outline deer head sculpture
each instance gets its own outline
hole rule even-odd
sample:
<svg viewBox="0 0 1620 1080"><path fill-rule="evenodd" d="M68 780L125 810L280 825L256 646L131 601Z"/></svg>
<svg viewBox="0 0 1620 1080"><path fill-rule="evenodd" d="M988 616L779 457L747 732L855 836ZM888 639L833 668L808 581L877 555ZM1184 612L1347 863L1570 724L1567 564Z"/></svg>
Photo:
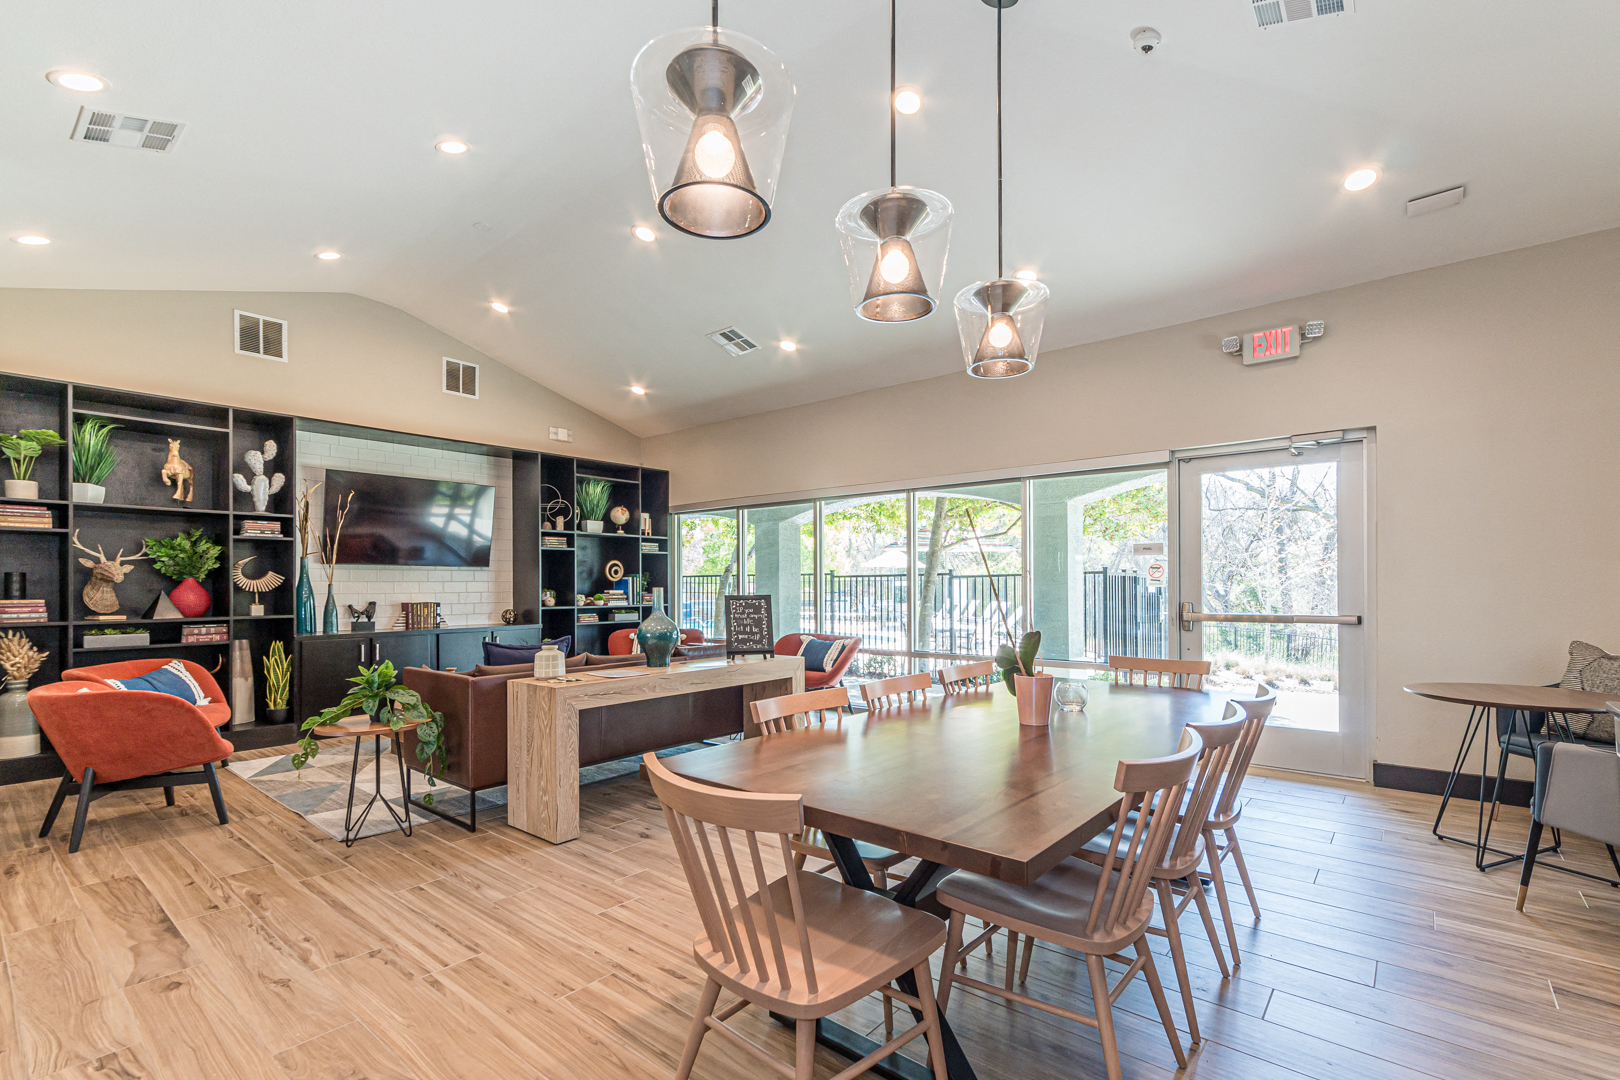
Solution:
<svg viewBox="0 0 1620 1080"><path fill-rule="evenodd" d="M116 613L120 606L113 585L122 582L133 561L151 557L146 554L145 542L137 554L125 557L121 548L113 560L107 560L100 546L93 550L80 543L76 529L71 536L73 547L97 557L95 561L85 558L79 558L80 564L92 571L91 578L83 589L82 597L87 609L102 614Z"/></svg>

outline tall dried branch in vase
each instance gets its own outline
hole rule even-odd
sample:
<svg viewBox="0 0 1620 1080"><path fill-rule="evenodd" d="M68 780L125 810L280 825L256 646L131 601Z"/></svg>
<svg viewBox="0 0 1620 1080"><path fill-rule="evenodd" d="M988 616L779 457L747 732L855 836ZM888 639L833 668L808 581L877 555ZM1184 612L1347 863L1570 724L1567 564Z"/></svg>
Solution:
<svg viewBox="0 0 1620 1080"><path fill-rule="evenodd" d="M38 648L20 632L12 631L0 637L0 668L4 668L6 681L16 680L25 683L39 670L48 654Z"/></svg>
<svg viewBox="0 0 1620 1080"><path fill-rule="evenodd" d="M311 537L311 501L313 496L323 485L324 481L309 485L301 485L297 503L297 529L299 537L300 557L305 559L314 553L310 543Z"/></svg>
<svg viewBox="0 0 1620 1080"><path fill-rule="evenodd" d="M329 586L335 584L335 569L341 534L346 517L352 504L354 494L351 490L346 497L337 498L335 508L336 513L334 528L322 535L322 550L323 562Z"/></svg>

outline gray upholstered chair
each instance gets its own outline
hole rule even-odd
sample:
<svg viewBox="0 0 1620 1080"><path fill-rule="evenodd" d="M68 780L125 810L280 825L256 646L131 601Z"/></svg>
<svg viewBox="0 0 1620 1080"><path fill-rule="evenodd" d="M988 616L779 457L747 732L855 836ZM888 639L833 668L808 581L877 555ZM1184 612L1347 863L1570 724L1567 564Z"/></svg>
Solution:
<svg viewBox="0 0 1620 1080"><path fill-rule="evenodd" d="M1620 733L1613 749L1592 744L1563 741L1542 742L1536 749L1537 773L1532 809L1533 816L1516 904L1519 911L1523 910L1544 826L1567 830L1604 842L1618 875L1620 868L1615 846L1620 843ZM1555 863L1555 868L1618 886L1620 882L1589 875ZM1609 711L1620 719L1620 703L1610 702Z"/></svg>

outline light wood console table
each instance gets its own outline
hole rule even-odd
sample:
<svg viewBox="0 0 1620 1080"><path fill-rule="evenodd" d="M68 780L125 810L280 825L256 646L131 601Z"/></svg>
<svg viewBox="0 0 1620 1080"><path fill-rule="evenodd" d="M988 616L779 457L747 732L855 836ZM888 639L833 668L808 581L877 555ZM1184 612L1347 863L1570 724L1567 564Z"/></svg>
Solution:
<svg viewBox="0 0 1620 1080"><path fill-rule="evenodd" d="M578 838L579 832L580 712L739 687L742 715L735 730L748 733L747 710L750 701L804 691L804 661L793 655L750 662L705 660L673 665L665 671L633 677L594 676L582 671L570 672L571 681L523 679L508 683L508 824L555 844ZM613 712L604 713L605 723L613 723ZM638 723L631 714L624 723Z"/></svg>

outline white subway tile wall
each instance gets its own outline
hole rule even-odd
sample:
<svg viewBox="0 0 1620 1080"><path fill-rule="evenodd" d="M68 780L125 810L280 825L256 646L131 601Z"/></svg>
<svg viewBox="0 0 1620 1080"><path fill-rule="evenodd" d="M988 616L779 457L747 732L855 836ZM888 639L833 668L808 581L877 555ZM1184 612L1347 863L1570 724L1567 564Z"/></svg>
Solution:
<svg viewBox="0 0 1620 1080"><path fill-rule="evenodd" d="M324 481L327 468L491 485L495 488L495 531L490 568L449 568L338 566L333 580L338 603L362 608L373 599L378 603L376 618L378 630L392 628L404 603L438 600L444 620L451 626L499 625L502 611L512 606L512 469L508 459L312 432L300 431L297 444L299 489ZM318 609L324 606L327 581L319 557L311 555L311 573ZM348 630L347 609L340 606L340 630Z"/></svg>

